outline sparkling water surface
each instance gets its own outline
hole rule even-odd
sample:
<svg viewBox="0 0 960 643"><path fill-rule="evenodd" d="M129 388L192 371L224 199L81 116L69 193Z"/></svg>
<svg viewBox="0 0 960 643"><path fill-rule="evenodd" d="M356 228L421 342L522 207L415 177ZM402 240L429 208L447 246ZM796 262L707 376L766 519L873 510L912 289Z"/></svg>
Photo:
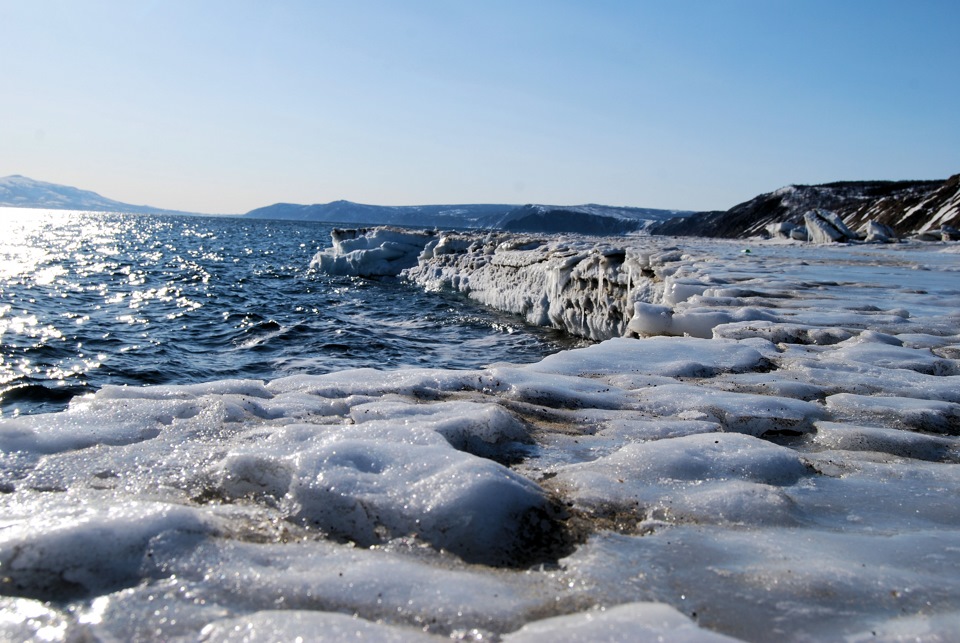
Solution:
<svg viewBox="0 0 960 643"><path fill-rule="evenodd" d="M556 331L529 326L519 318L492 311L452 293L427 293L396 279L373 280L328 276L308 268L315 251L330 245L330 224L217 217L190 217L0 208L0 413L4 416L60 410L74 397L106 385L181 384L231 378L271 379L297 373L320 373L355 367L390 368L404 366L472 368L500 361L531 362L573 344Z"/></svg>

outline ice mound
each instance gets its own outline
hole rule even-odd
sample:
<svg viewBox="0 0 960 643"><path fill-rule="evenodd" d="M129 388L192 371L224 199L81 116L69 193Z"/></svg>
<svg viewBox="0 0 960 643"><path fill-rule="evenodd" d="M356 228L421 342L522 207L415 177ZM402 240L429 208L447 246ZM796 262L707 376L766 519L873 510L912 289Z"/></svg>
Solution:
<svg viewBox="0 0 960 643"><path fill-rule="evenodd" d="M335 229L332 234L333 247L317 252L310 265L330 274L368 276L396 276L402 269L414 266L424 247L435 235L431 232L385 227L379 227L370 229Z"/></svg>
<svg viewBox="0 0 960 643"><path fill-rule="evenodd" d="M645 520L657 520L709 522L796 523L789 497L777 487L793 485L811 472L800 460L795 451L743 435L718 433L708 433L658 441L627 444L615 453L591 462L561 467L551 482L571 487L571 496L579 507L598 516L615 515L620 529L639 530Z"/></svg>
<svg viewBox="0 0 960 643"><path fill-rule="evenodd" d="M711 377L723 372L741 372L765 369L770 365L762 354L752 347L732 341L708 341L667 337L654 337L640 340L614 339L579 350L549 356L530 368L537 371L571 375L588 373L594 375L618 375L628 373L641 373L671 378L690 377Z"/></svg>
<svg viewBox="0 0 960 643"><path fill-rule="evenodd" d="M825 210L819 209L807 212L804 216L808 239L814 243L826 243L850 241L860 238L853 231L849 229L838 214Z"/></svg>
<svg viewBox="0 0 960 643"><path fill-rule="evenodd" d="M441 438L431 441L427 435L404 435L393 426L362 426L362 430L347 429L331 436L306 437L303 425L286 426L269 451L260 446L247 452L235 451L214 466L207 495L233 501L245 497L263 497L291 521L319 531L331 538L371 546L409 535L469 561L492 565L516 565L549 559L551 547L563 545L548 499L537 485L495 462L457 451Z"/></svg>
<svg viewBox="0 0 960 643"><path fill-rule="evenodd" d="M180 544L215 532L214 522L199 511L186 507L139 501L127 502L120 506L90 506L91 498L72 493L76 508L66 507L48 498L19 506L16 514L7 513L3 521L4 527L0 534L0 569L4 570L0 586L5 593L56 600L110 590L135 584L140 580L141 566L153 539L163 536L177 539Z"/></svg>

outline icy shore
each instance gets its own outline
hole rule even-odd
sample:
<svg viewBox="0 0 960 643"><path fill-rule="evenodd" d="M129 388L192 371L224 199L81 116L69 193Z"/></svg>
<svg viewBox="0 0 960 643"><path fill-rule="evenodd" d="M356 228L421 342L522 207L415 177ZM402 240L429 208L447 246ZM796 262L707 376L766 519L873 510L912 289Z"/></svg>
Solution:
<svg viewBox="0 0 960 643"><path fill-rule="evenodd" d="M960 505L960 254L950 245L825 247L692 241L557 238L431 235L418 248L381 231L378 243L344 235L340 254L357 253L326 264L354 270L379 262L429 288L454 288L484 302L603 342L526 365L497 364L481 370L359 370L262 382L233 380L181 387L108 388L74 402L66 412L1 421L0 638L210 640L341 639L571 641L663 636L665 640L954 640L960 636Z"/></svg>

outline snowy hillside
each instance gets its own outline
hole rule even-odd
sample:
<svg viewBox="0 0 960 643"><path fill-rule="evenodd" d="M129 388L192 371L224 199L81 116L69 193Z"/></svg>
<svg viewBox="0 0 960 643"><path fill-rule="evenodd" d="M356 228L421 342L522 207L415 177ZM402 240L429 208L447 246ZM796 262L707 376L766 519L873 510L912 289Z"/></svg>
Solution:
<svg viewBox="0 0 960 643"><path fill-rule="evenodd" d="M852 229L857 230L871 220L891 227L900 236L940 229L941 225L960 227L960 174L943 181L882 181L840 182L809 186L792 185L756 197L729 210L699 213L690 217L668 221L653 228L653 234L734 238L743 238L762 234L767 226L781 222L802 223L804 215L812 210L822 209L834 212Z"/></svg>
<svg viewBox="0 0 960 643"><path fill-rule="evenodd" d="M94 192L72 187L40 181L19 175L0 177L0 206L14 207L137 213L193 214L184 212L163 209L150 206L129 204L106 198Z"/></svg>

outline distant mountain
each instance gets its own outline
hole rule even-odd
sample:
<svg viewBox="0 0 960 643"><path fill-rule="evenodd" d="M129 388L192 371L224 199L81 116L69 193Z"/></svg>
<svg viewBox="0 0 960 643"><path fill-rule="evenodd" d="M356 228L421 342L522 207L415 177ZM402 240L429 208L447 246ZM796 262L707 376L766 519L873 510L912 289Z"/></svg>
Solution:
<svg viewBox="0 0 960 643"><path fill-rule="evenodd" d="M652 226L673 218L687 216L693 213L683 211L620 207L590 204L581 206L562 206L526 205L515 208L489 226L500 229L529 232L565 232L595 234L620 234L647 230Z"/></svg>
<svg viewBox="0 0 960 643"><path fill-rule="evenodd" d="M32 208L60 209L151 214L195 214L140 205L133 205L109 199L91 191L40 181L17 175L0 178L0 206Z"/></svg>
<svg viewBox="0 0 960 643"><path fill-rule="evenodd" d="M564 206L485 204L402 206L376 206L343 201L310 205L278 204L252 210L243 216L255 218L304 220L363 225L394 225L416 227L494 229L534 232L566 232L592 234L619 234L646 229L655 223L690 213L674 210L662 210L606 206L600 205Z"/></svg>
<svg viewBox="0 0 960 643"><path fill-rule="evenodd" d="M483 227L487 221L501 217L515 207L511 205L483 204L463 205L383 206L362 204L340 200L325 204L302 205L281 203L256 209L246 213L245 217L268 219L288 219L308 221L373 225L393 225L415 227Z"/></svg>
<svg viewBox="0 0 960 643"><path fill-rule="evenodd" d="M869 221L875 221L889 226L900 236L939 230L941 224L960 228L960 174L945 180L923 181L873 181L839 182L816 185L792 185L758 196L727 211L704 212L654 225L651 229L652 234L668 235L743 238L763 234L768 224L784 222L802 225L805 214L813 210L827 210L836 213L850 229L856 230Z"/></svg>

